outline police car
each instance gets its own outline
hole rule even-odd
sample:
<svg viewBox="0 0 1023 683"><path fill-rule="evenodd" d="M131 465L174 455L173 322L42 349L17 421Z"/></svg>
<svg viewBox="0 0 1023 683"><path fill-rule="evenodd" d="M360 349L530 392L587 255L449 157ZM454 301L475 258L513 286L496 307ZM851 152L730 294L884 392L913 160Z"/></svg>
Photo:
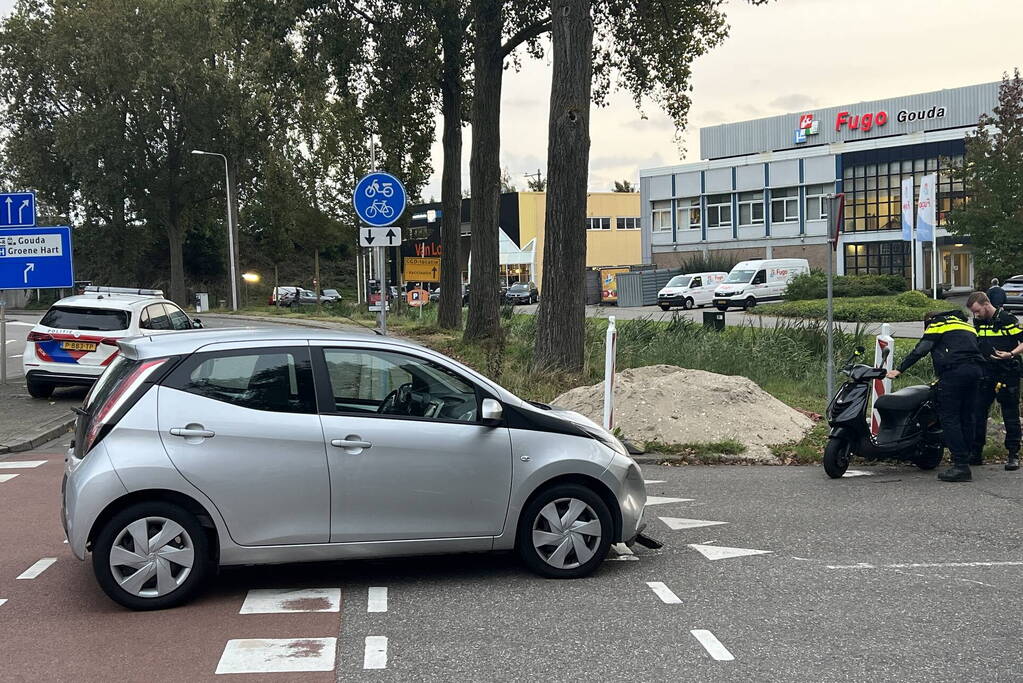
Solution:
<svg viewBox="0 0 1023 683"><path fill-rule="evenodd" d="M201 322L190 318L180 307L164 298L160 290L86 286L82 294L62 299L53 304L28 336L23 358L23 367L29 394L36 398L48 398L57 386L90 386L114 359L118 351L117 341L125 337L155 334L201 327Z"/></svg>

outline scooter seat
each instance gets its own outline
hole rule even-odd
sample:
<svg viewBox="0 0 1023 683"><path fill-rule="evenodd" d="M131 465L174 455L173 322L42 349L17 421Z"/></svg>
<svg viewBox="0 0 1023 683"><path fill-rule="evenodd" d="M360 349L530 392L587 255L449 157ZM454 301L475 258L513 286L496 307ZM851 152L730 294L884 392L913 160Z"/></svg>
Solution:
<svg viewBox="0 0 1023 683"><path fill-rule="evenodd" d="M907 387L895 392L879 397L875 403L875 408L879 410L908 411L915 409L931 397L931 388L926 385L919 385Z"/></svg>

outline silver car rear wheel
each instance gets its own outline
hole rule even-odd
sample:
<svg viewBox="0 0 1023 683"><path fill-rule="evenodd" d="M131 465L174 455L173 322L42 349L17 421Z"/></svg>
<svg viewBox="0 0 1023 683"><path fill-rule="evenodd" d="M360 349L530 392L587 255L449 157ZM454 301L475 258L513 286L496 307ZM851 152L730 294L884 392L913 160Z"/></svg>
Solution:
<svg viewBox="0 0 1023 683"><path fill-rule="evenodd" d="M602 535L602 525L594 510L584 502L575 498L561 498L545 505L533 522L532 541L537 554L548 564L557 569L574 569L588 562L597 553Z"/></svg>
<svg viewBox="0 0 1023 683"><path fill-rule="evenodd" d="M188 578L195 560L195 549L191 536L175 521L162 517L145 517L128 524L116 536L109 555L110 571L121 588L131 595L144 598L154 598L164 596L178 589Z"/></svg>

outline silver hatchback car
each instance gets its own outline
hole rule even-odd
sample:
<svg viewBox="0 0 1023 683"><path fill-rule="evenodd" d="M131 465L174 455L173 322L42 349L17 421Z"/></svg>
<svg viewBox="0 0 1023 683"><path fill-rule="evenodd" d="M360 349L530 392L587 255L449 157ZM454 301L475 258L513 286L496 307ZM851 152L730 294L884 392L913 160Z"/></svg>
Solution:
<svg viewBox="0 0 1023 683"><path fill-rule="evenodd" d="M91 551L94 574L103 590L116 602L133 609L160 609L187 601L219 565L262 564L515 549L530 569L549 578L576 578L595 571L614 542L631 543L641 530L646 496L641 470L614 436L581 415L521 400L473 370L427 348L391 338L280 328L196 331L120 340L120 353L86 398L66 460L61 516L72 552L83 561Z"/></svg>

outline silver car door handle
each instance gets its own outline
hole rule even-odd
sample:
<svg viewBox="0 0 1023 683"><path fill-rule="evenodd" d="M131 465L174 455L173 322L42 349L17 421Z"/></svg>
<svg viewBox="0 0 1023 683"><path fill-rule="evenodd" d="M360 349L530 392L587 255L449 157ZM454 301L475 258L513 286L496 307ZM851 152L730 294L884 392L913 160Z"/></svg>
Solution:
<svg viewBox="0 0 1023 683"><path fill-rule="evenodd" d="M339 448L356 448L367 449L372 447L372 443L366 441L334 439L330 441L331 446Z"/></svg>
<svg viewBox="0 0 1023 683"><path fill-rule="evenodd" d="M215 432L214 431L203 429L179 428L172 428L169 430L171 435L181 437L190 438L188 437L211 438L215 436Z"/></svg>

